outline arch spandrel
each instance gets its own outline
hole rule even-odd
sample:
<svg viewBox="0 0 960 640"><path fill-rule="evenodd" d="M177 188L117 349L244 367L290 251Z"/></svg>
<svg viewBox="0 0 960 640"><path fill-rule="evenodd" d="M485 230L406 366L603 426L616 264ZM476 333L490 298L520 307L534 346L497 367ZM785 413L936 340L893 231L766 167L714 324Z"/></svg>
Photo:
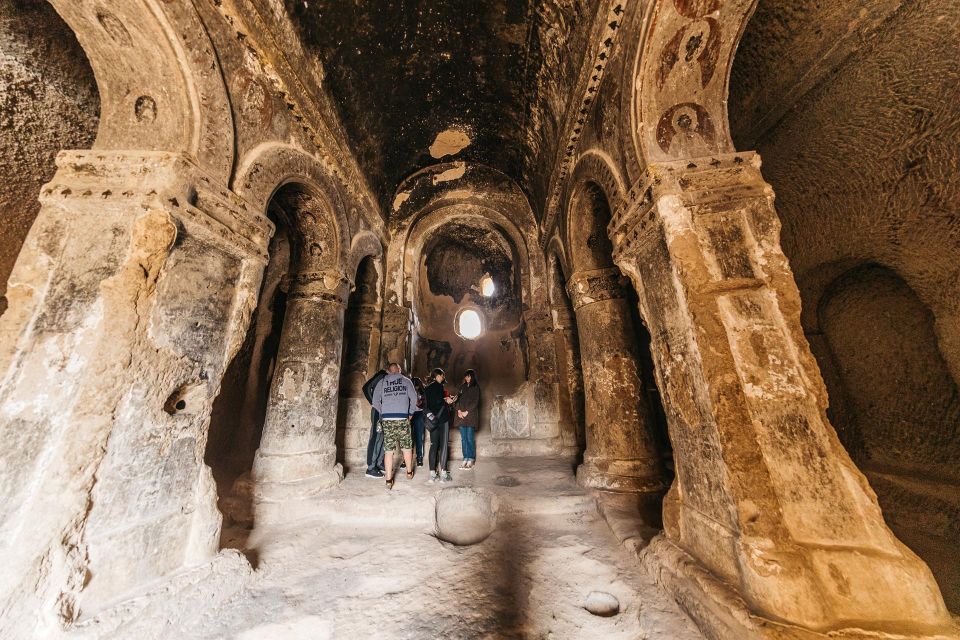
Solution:
<svg viewBox="0 0 960 640"><path fill-rule="evenodd" d="M647 164L735 152L730 133L726 107L730 69L744 28L756 5L756 0L656 0L643 22L632 68L630 99L630 130L638 161Z"/></svg>
<svg viewBox="0 0 960 640"><path fill-rule="evenodd" d="M101 99L101 118L94 150L130 150L173 151L186 153L222 185L227 185L233 166L234 148L233 121L222 72L207 31L192 3L162 3L155 1L116 3L100 3L89 0L51 0L54 7L75 33L93 67Z"/></svg>

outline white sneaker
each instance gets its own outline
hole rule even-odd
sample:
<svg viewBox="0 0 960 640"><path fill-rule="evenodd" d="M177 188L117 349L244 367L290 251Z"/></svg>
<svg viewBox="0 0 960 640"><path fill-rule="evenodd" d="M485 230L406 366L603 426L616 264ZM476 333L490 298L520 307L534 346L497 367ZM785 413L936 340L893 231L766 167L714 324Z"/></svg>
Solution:
<svg viewBox="0 0 960 640"><path fill-rule="evenodd" d="M440 477L439 481L443 483L450 482L453 480L449 471L444 471L440 476Z"/></svg>
<svg viewBox="0 0 960 640"><path fill-rule="evenodd" d="M431 471L428 478L427 482L430 483L434 483L437 481L438 477L436 472L435 471Z"/></svg>

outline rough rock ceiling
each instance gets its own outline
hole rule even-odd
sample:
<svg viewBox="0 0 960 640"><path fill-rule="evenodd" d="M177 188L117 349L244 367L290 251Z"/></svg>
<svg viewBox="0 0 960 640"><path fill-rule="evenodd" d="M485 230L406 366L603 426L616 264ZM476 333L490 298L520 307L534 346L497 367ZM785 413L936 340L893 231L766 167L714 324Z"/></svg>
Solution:
<svg viewBox="0 0 960 640"><path fill-rule="evenodd" d="M587 47L587 38L599 0L285 0L286 8L308 51L318 56L326 72L326 85L337 104L356 155L386 213L395 188L408 174L439 161L430 151L438 134L452 127L467 135L471 143L459 153L443 158L486 163L514 178L527 193L535 210L540 209L546 178L555 156L557 134Z"/></svg>

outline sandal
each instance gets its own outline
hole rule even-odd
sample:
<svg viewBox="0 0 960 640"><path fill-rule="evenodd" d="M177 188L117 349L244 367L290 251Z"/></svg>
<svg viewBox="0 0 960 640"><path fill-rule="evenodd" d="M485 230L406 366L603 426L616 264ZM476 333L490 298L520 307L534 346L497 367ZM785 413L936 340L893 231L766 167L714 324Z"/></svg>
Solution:
<svg viewBox="0 0 960 640"><path fill-rule="evenodd" d="M406 472L406 476L408 480L412 480L414 477L414 470L415 469L411 468Z"/></svg>
<svg viewBox="0 0 960 640"><path fill-rule="evenodd" d="M390 479L386 480L386 489L391 491L394 485L394 479Z"/></svg>

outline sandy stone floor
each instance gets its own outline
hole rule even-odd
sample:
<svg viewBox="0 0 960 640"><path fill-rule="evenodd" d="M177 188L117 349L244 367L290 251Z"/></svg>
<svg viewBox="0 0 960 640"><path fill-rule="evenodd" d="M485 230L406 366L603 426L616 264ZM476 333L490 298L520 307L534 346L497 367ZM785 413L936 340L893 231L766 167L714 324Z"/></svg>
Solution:
<svg viewBox="0 0 960 640"><path fill-rule="evenodd" d="M597 511L591 498L577 488L568 464L537 459L481 460L474 472L454 472L454 484L428 484L422 469L412 482L401 476L392 492L386 492L382 481L353 474L316 509L325 517L297 526L226 530L225 540L246 546L258 569L246 587L232 598L196 619L181 621L168 630L168 637L235 638L239 640L483 638L600 638L692 640L703 636L667 596L639 575L635 559L620 547ZM456 486L469 486L496 502L496 525L490 537L472 546L457 546L438 539L435 514L440 492ZM613 594L620 602L620 613L610 617L594 616L583 607L589 592L596 590ZM478 525L490 520L478 515Z"/></svg>

